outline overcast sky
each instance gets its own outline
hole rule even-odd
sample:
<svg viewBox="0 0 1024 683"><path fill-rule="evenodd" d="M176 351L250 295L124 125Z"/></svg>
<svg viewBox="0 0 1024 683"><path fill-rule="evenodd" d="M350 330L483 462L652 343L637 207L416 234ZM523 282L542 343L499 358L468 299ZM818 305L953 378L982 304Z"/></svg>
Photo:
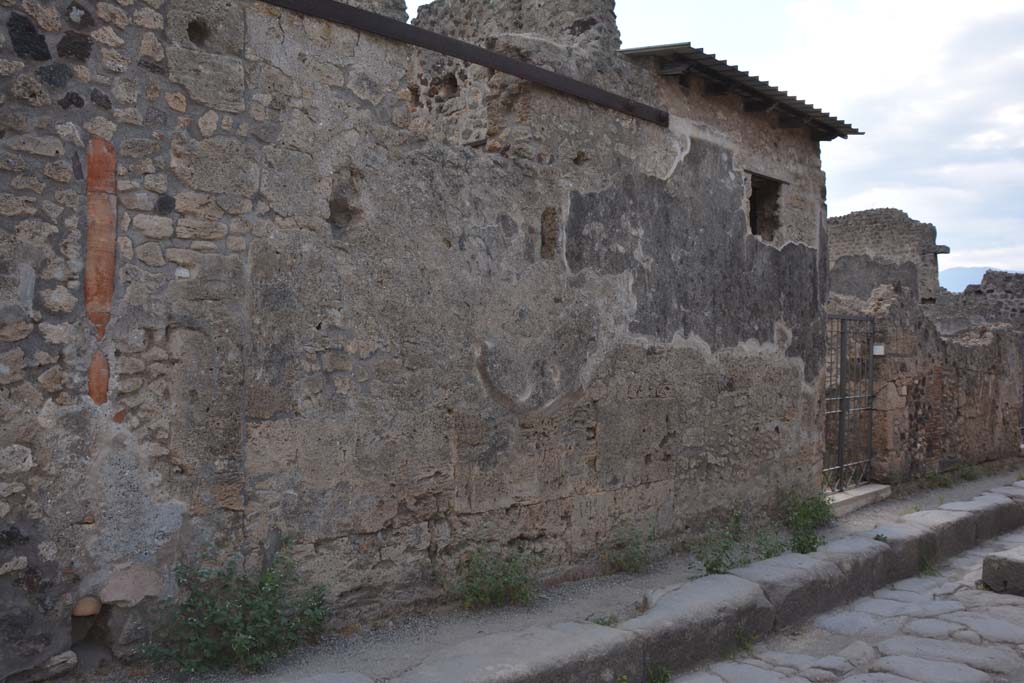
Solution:
<svg viewBox="0 0 1024 683"><path fill-rule="evenodd" d="M618 0L617 11L624 48L688 41L857 126L867 135L823 143L823 163L828 176L829 215L885 206L903 209L916 219L936 224L940 243L950 245L953 254L940 257L940 267L985 266L1024 271L1024 0ZM410 14L423 2L410 1Z"/></svg>

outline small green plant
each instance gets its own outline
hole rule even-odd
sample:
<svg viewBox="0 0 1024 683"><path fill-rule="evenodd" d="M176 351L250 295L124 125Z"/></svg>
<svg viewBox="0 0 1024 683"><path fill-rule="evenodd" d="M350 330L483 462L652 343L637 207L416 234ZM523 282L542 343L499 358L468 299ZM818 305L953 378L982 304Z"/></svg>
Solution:
<svg viewBox="0 0 1024 683"><path fill-rule="evenodd" d="M736 652L742 654L749 654L753 649L755 640L746 630L741 628L735 633L735 644Z"/></svg>
<svg viewBox="0 0 1024 683"><path fill-rule="evenodd" d="M630 683L629 678L627 674L621 674L615 679L615 683Z"/></svg>
<svg viewBox="0 0 1024 683"><path fill-rule="evenodd" d="M920 573L927 576L937 576L939 573L932 558L927 556L922 556L920 563Z"/></svg>
<svg viewBox="0 0 1024 683"><path fill-rule="evenodd" d="M760 560L767 559L783 554L787 551L787 545L785 540L777 531L770 529L762 529L757 532L753 544L755 557Z"/></svg>
<svg viewBox="0 0 1024 683"><path fill-rule="evenodd" d="M612 614L602 617L598 617L591 619L592 623L603 626L612 627L616 626L619 622L618 616L614 614Z"/></svg>
<svg viewBox="0 0 1024 683"><path fill-rule="evenodd" d="M647 669L647 683L670 683L671 679L671 672L666 667L659 665L654 665Z"/></svg>
<svg viewBox="0 0 1024 683"><path fill-rule="evenodd" d="M154 641L146 646L145 653L157 663L168 664L183 672L193 674L229 669L256 671L265 667L271 660L319 637L323 630L327 614L322 587L301 589L292 565L283 559L255 576L247 576L234 568L204 569L181 565L176 570L176 579L184 597L179 603L169 605L165 623L158 627Z"/></svg>
<svg viewBox="0 0 1024 683"><path fill-rule="evenodd" d="M691 548L693 556L703 567L706 574L723 574L736 567L749 562L744 556L743 550L740 544L742 533L742 518L739 512L734 512L728 525L712 525Z"/></svg>
<svg viewBox="0 0 1024 683"><path fill-rule="evenodd" d="M624 537L619 539L613 548L608 552L607 559L610 569L614 572L641 573L647 570L651 564L650 537L635 530Z"/></svg>
<svg viewBox="0 0 1024 683"><path fill-rule="evenodd" d="M954 484L952 476L948 473L935 472L926 475L925 480L926 487L931 489L940 488L950 488Z"/></svg>
<svg viewBox="0 0 1024 683"><path fill-rule="evenodd" d="M980 477L980 473L976 465L966 463L962 463L958 468L957 472L959 479L966 481L975 481Z"/></svg>
<svg viewBox="0 0 1024 683"><path fill-rule="evenodd" d="M790 547L794 552L803 553L814 552L823 541L816 531L831 523L834 518L832 510L827 498L823 493L808 496L793 498L786 503L784 507L785 512L784 523L791 535Z"/></svg>
<svg viewBox="0 0 1024 683"><path fill-rule="evenodd" d="M479 550L471 554L464 565L459 590L463 603L469 608L496 607L510 605L526 605L532 601L535 583L528 560L521 554L504 556L490 552Z"/></svg>
<svg viewBox="0 0 1024 683"><path fill-rule="evenodd" d="M888 543L889 540L887 536L884 534L879 533L874 535L874 540L879 542Z"/></svg>

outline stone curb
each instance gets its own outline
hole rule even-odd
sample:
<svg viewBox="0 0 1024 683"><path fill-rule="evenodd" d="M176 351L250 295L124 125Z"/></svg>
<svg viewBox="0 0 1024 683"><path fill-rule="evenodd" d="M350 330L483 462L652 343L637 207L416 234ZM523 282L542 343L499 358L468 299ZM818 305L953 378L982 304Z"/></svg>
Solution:
<svg viewBox="0 0 1024 683"><path fill-rule="evenodd" d="M937 509L905 515L901 521L830 542L808 555L788 553L733 570L727 574L709 576L646 593L644 613L615 627L586 623L556 624L468 640L441 651L393 681L399 683L581 683L596 681L646 683L652 668L681 672L702 662L726 656L742 644L797 623L920 572L979 543L1024 525L1024 480L1010 486L999 487L967 501L948 503Z"/></svg>

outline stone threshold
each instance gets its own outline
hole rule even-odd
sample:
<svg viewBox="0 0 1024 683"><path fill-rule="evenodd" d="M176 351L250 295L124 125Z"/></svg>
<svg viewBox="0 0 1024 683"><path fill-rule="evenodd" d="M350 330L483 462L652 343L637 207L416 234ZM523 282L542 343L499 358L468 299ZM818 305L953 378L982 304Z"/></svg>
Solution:
<svg viewBox="0 0 1024 683"><path fill-rule="evenodd" d="M838 493L827 496L833 512L836 517L843 517L866 506L880 502L890 497L893 489L887 484L866 484Z"/></svg>
<svg viewBox="0 0 1024 683"><path fill-rule="evenodd" d="M704 662L726 657L754 641L925 570L978 544L1024 525L1024 480L1013 485L997 487L968 501L945 503L938 508L905 515L900 520L826 543L816 552L804 555L788 553L732 570L727 574L707 576L647 593L644 614L612 627L578 621L474 638L441 650L391 682L405 683L649 683L651 671L682 673ZM371 678L353 672L306 677L295 683L373 683Z"/></svg>

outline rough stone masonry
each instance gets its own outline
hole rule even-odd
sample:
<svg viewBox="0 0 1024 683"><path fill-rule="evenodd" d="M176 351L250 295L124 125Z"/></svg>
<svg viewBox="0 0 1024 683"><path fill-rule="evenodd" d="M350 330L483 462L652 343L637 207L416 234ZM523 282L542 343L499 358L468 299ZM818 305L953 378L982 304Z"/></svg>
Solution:
<svg viewBox="0 0 1024 683"><path fill-rule="evenodd" d="M0 678L41 664L82 638L96 638L126 655L145 638L148 609L175 591L172 570L179 561L238 562L253 570L281 551L295 559L306 580L326 584L337 622L348 623L439 600L465 553L477 548L526 551L549 581L600 573L602 552L621 531L652 532L666 549L735 507L765 511L781 490L816 491L822 446L821 382L825 282L823 177L817 139L804 127L780 126L776 111L746 112L738 95L715 93L701 80L660 77L652 60L621 56L611 0L536 3L439 0L421 11L423 25L551 68L672 112L666 129L535 87L514 78L251 0L0 0ZM751 171L784 181L772 237L751 234L747 213ZM367 0L360 5L404 19L401 1Z"/></svg>
<svg viewBox="0 0 1024 683"><path fill-rule="evenodd" d="M873 448L872 477L877 481L896 483L991 460L1020 456L1021 438L1024 339L1020 315L1024 277L988 272L982 285L969 287L965 294L953 294L939 287L937 256L950 250L936 243L936 227L916 221L897 209L875 209L827 219L829 262L831 263L829 313L872 315L876 328L875 342L882 345L885 354L874 358Z"/></svg>

